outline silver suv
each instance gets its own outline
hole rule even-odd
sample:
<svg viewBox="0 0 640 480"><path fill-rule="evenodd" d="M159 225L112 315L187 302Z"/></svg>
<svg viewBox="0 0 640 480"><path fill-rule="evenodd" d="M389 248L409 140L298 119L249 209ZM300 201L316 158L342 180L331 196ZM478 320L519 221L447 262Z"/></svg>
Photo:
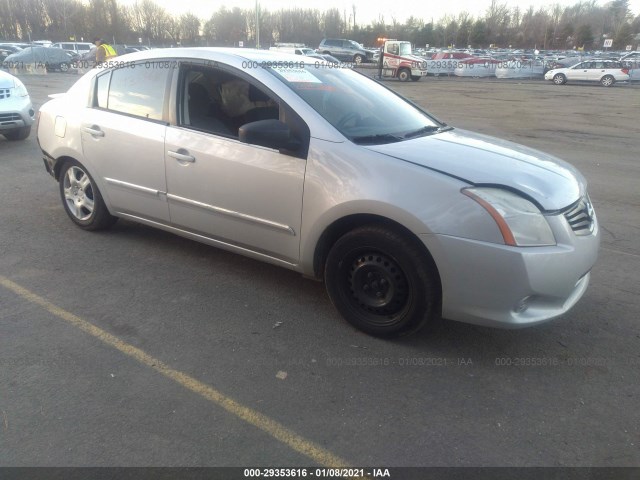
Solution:
<svg viewBox="0 0 640 480"><path fill-rule="evenodd" d="M373 62L375 51L366 49L361 45L353 40L343 39L323 39L318 48L318 53L331 55L342 61L351 62L358 64L365 62Z"/></svg>

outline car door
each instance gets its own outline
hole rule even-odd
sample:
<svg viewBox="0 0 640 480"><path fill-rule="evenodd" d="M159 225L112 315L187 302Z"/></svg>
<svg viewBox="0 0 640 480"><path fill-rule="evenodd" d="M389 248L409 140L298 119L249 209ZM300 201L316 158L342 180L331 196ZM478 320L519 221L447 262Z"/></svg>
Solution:
<svg viewBox="0 0 640 480"><path fill-rule="evenodd" d="M166 150L167 196L173 225L239 248L247 249L291 263L298 263L303 189L306 159L268 148L239 142L237 130L239 124L252 119L279 118L282 107L277 100L256 89L256 83L250 84L245 76L241 77L224 70L185 63L181 68L176 90L177 122L167 128ZM195 122L195 111L204 101L195 101L193 83L200 84L198 90L206 89L209 104L204 110L213 113L206 122ZM222 97L231 90L230 86L237 86L232 102ZM249 93L249 87L261 95L240 99L242 93ZM261 105L253 109L250 104Z"/></svg>
<svg viewBox="0 0 640 480"><path fill-rule="evenodd" d="M605 66L604 62L600 61L593 61L589 67L587 71L587 80L595 82L599 82L601 78L605 76Z"/></svg>
<svg viewBox="0 0 640 480"><path fill-rule="evenodd" d="M581 81L588 80L588 74L590 67L591 62L581 62L572 67L568 69L566 75L568 80L573 81Z"/></svg>
<svg viewBox="0 0 640 480"><path fill-rule="evenodd" d="M166 196L166 180L164 160L164 144L167 125L165 108L170 69L157 68L160 62L145 62L107 71L97 77L91 107L84 110L81 126L82 143L84 155L92 164L104 183L104 193L113 209L118 212L166 223L170 220Z"/></svg>

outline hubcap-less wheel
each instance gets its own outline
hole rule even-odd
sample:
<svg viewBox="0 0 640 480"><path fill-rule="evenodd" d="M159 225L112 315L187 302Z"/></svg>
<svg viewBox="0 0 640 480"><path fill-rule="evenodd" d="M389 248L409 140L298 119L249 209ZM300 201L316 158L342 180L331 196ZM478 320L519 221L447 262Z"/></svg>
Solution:
<svg viewBox="0 0 640 480"><path fill-rule="evenodd" d="M363 331L376 336L394 336L414 332L434 317L440 294L439 283L433 262L414 240L407 236L378 225L370 225L357 228L341 236L331 248L326 259L324 275L327 291L334 305L346 320Z"/></svg>
<svg viewBox="0 0 640 480"><path fill-rule="evenodd" d="M408 81L411 77L409 70L403 69L398 73L398 79L403 82L404 82Z"/></svg>
<svg viewBox="0 0 640 480"><path fill-rule="evenodd" d="M351 301L354 307L381 317L375 319L376 323L386 324L392 321L388 316L392 316L402 310L406 305L409 294L406 279L401 269L393 259L377 252L366 252L353 258L350 270L347 275L351 293Z"/></svg>
<svg viewBox="0 0 640 480"><path fill-rule="evenodd" d="M94 192L92 183L87 173L77 166L73 166L66 171L63 183L64 196L69 212L76 218L81 221L85 221L90 218L94 210Z"/></svg>

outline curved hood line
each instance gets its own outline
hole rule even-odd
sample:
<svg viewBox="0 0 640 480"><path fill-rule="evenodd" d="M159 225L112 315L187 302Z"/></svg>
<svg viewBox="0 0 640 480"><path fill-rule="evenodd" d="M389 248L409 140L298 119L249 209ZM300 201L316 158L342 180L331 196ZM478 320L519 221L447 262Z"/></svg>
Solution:
<svg viewBox="0 0 640 480"><path fill-rule="evenodd" d="M518 192L533 201L543 210L549 212L561 210L577 201L586 191L586 182L580 173L571 165L555 157L527 147L495 138L462 130L454 130L430 135L400 142L381 145L374 145L362 147L392 158L421 166L472 185L482 185L501 186Z"/></svg>

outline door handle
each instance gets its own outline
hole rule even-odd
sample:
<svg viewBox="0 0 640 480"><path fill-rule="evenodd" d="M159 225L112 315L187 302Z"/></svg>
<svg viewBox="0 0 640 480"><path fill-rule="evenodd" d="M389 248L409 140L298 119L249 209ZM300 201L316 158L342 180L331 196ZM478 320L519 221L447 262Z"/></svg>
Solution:
<svg viewBox="0 0 640 480"><path fill-rule="evenodd" d="M194 156L186 154L187 153L182 153L179 151L168 151L167 154L171 157L181 162L185 162L194 163L196 159L195 158ZM182 149L178 149L183 151L181 152L186 152L186 150Z"/></svg>
<svg viewBox="0 0 640 480"><path fill-rule="evenodd" d="M99 126L95 125L93 125L89 127L83 127L82 130L87 133L93 136L94 137L104 137L105 135L104 131L101 130Z"/></svg>

